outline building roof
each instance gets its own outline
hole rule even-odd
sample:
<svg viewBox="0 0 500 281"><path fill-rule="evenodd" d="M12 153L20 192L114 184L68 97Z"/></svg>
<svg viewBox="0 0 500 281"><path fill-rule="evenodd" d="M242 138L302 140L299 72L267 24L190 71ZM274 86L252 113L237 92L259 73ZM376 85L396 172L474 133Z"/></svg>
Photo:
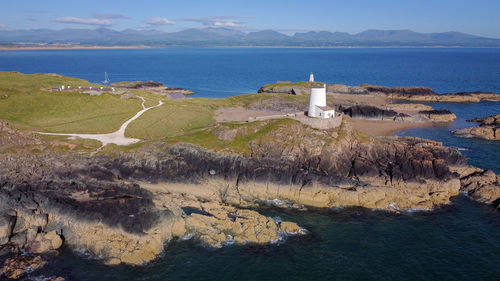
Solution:
<svg viewBox="0 0 500 281"><path fill-rule="evenodd" d="M311 87L313 88L325 88L324 85L315 85L313 86Z"/></svg>

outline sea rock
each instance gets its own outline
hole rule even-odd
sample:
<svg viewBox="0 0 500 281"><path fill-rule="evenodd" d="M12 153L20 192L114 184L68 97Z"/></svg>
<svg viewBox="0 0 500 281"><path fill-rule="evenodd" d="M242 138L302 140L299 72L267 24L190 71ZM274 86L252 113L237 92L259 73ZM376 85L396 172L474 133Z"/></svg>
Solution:
<svg viewBox="0 0 500 281"><path fill-rule="evenodd" d="M2 268L0 272L0 276L4 276L9 279L18 279L22 277L25 273L34 271L41 268L45 266L47 262L43 260L40 256L17 255L7 259L4 263Z"/></svg>
<svg viewBox="0 0 500 281"><path fill-rule="evenodd" d="M500 177L495 174L492 170L484 170L478 169L472 172L463 172L460 178L461 186L461 190L471 197L477 201L485 203L489 203L498 208L500 204Z"/></svg>
<svg viewBox="0 0 500 281"><path fill-rule="evenodd" d="M456 120L456 115L454 114L450 111L445 109L446 110L429 110L419 111L419 114L432 121L437 122L450 122Z"/></svg>
<svg viewBox="0 0 500 281"><path fill-rule="evenodd" d="M476 118L472 120L466 120L469 122L480 122L480 125L477 127L473 127L456 130L451 133L461 137L474 138L478 138L490 140L500 140L500 132L498 135L496 131L500 131L500 114L496 115L482 118Z"/></svg>
<svg viewBox="0 0 500 281"><path fill-rule="evenodd" d="M112 86L121 88L132 89L150 88L163 87L165 86L160 82L156 82L149 80L151 81L141 81L121 82L113 84L112 85Z"/></svg>

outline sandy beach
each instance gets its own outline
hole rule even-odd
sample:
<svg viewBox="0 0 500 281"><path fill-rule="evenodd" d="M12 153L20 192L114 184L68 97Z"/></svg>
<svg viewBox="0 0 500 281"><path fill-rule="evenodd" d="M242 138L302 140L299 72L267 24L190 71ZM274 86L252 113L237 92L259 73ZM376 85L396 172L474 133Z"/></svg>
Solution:
<svg viewBox="0 0 500 281"><path fill-rule="evenodd" d="M401 122L378 120L369 120L355 119L347 117L349 122L353 128L366 134L370 136L388 136L392 135L396 132L401 130L422 127L431 126L434 124L431 122Z"/></svg>

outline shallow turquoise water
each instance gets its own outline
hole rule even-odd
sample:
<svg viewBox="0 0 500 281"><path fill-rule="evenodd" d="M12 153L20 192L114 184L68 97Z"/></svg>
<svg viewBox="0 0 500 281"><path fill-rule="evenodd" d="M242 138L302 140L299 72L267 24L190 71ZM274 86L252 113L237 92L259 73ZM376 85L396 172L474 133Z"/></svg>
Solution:
<svg viewBox="0 0 500 281"><path fill-rule="evenodd" d="M174 242L167 245L164 256L148 265L137 267L120 266L110 267L66 249L45 268L32 274L30 278L59 275L75 280L374 280L498 280L500 275L500 212L487 205L479 204L461 196L454 199L452 204L434 211L398 214L355 208L308 212L288 212L277 210L265 210L265 214L296 222L310 231L309 235L302 237L290 237L283 244L266 246L230 246L220 249L205 248L195 241ZM194 89L198 96L219 97L254 92L263 84L283 80L306 80L311 70L320 81L353 85L368 83L388 86L419 85L431 87L440 92L448 92L481 90L500 92L500 49L287 49L167 48L147 50L36 51L0 52L0 70L13 70L27 73L52 72L83 78L95 82L102 81L104 71L109 72L111 80L156 80L172 86ZM471 164L484 168L491 168L500 173L500 144L489 141L458 138L450 134L450 130L475 125L464 120L500 113L500 105L491 101L474 104L455 104L451 103L431 104L435 109L446 108L458 115L458 121L438 126L401 131L397 135L409 135L433 139L458 148L469 158Z"/></svg>

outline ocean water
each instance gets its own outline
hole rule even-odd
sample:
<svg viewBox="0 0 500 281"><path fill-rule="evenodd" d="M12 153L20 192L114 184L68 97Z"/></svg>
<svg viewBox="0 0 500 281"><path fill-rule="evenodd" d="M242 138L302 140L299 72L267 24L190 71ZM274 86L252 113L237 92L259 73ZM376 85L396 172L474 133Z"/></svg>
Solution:
<svg viewBox="0 0 500 281"><path fill-rule="evenodd" d="M263 214L297 222L311 232L304 237L288 237L284 243L264 246L228 246L221 249L205 248L195 240L173 242L168 244L162 257L149 264L137 267L123 266L105 266L99 261L65 249L44 268L31 274L28 278L40 280L42 276L62 275L72 280L381 280L498 280L500 275L500 212L487 205L476 203L462 195L453 199L453 203L433 211L396 214L380 211L356 208L301 212L286 211L273 209L263 210ZM261 85L279 80L303 81L307 79L310 71L314 72L317 79L329 83L356 85L366 83L388 86L428 86L441 93L478 90L500 92L500 49L278 49L242 48L178 48L134 50L36 51L0 52L0 70L19 71L25 73L49 72L78 77L95 82L103 80L103 72L107 71L112 81L133 80L157 80L169 86L196 90L195 96L220 97L256 92ZM500 144L490 141L458 138L450 134L452 130L474 125L464 120L500 113L500 103L482 102L473 104L453 103L429 104L438 109L447 108L458 116L458 121L437 126L400 131L396 134L429 138L457 148L468 157L471 164L500 173Z"/></svg>
<svg viewBox="0 0 500 281"><path fill-rule="evenodd" d="M476 91L476 90L500 92L500 49L335 49L251 48L213 48L172 47L159 49L117 50L82 50L0 51L0 71L13 70L25 73L54 73L82 78L96 83L104 80L105 70L112 82L136 80L153 80L162 82L168 86L187 88L195 91L197 96L210 97L223 97L244 93L254 93L264 84L273 83L279 80L307 81L310 72L314 72L317 81L340 84L357 85L364 83L388 86L428 86L439 92Z"/></svg>

